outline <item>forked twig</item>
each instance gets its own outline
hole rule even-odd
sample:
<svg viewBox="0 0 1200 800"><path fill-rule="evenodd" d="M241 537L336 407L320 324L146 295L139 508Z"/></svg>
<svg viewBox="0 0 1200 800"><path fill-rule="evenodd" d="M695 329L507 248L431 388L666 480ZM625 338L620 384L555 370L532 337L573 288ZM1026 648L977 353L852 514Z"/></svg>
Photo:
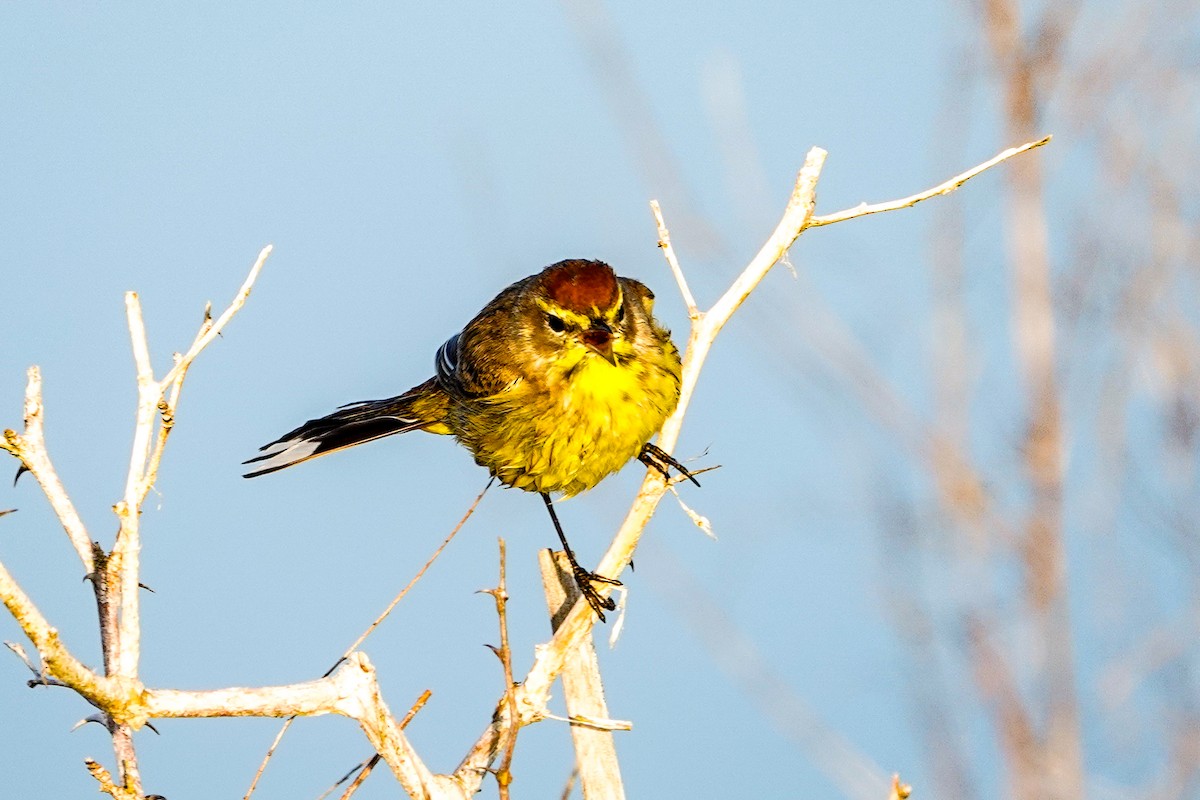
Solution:
<svg viewBox="0 0 1200 800"><path fill-rule="evenodd" d="M488 646L502 663L505 683L505 693L504 700L507 704L509 719L514 721L505 735L505 741L499 767L495 771L500 800L509 800L509 788L512 782L511 765L519 727L515 722L517 718L515 702L515 685L513 681L512 657L508 633L507 610L506 563L506 544L504 538L499 538L499 576L497 588L485 591L494 598L498 618L500 641L499 647Z"/></svg>

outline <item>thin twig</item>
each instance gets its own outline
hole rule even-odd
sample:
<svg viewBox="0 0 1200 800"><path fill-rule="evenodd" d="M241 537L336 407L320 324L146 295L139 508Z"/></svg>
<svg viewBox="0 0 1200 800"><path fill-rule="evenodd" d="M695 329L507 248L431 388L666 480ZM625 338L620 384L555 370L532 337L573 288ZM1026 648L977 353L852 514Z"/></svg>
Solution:
<svg viewBox="0 0 1200 800"><path fill-rule="evenodd" d="M0 599L36 649L48 676L62 681L99 707L104 708L117 701L120 695L119 683L113 679L98 675L76 659L61 641L57 632L4 566L0 562Z"/></svg>
<svg viewBox="0 0 1200 800"><path fill-rule="evenodd" d="M40 370L36 365L28 369L23 413L25 427L22 435L10 429L4 430L0 448L18 458L25 469L34 476L63 527L87 574L93 574L92 541L87 529L74 506L49 457L44 438L44 409L42 397L42 380Z"/></svg>
<svg viewBox="0 0 1200 800"><path fill-rule="evenodd" d="M331 668L325 674L326 678L357 649L390 614L429 569L442 552L455 537L472 515L495 480L491 478L452 530L412 578L393 598L386 607L343 653ZM295 719L290 717L282 726L261 762L243 799L249 800L283 736Z"/></svg>
<svg viewBox="0 0 1200 800"><path fill-rule="evenodd" d="M348 800L362 784L382 758L379 753L375 753L351 770L341 779L315 800L323 800L335 790L337 786L354 776L354 780L340 796L338 800ZM424 706L432 695L431 690L426 689L417 699L399 724L401 730L405 729L415 716Z"/></svg>
<svg viewBox="0 0 1200 800"><path fill-rule="evenodd" d="M476 510L479 504L496 479L491 478L453 529L414 576L377 617L346 650L338 661L343 660L356 650L390 614L399 603L424 575L448 544L453 540Z"/></svg>
<svg viewBox="0 0 1200 800"><path fill-rule="evenodd" d="M508 633L507 614L506 561L506 544L504 538L499 538L499 578L497 587L486 592L494 598L499 624L500 644L498 648L489 646L502 663L505 683L505 695L510 723L499 767L494 771L499 789L500 800L509 800L509 787L512 783L511 764L519 727L515 703L515 689Z"/></svg>
<svg viewBox="0 0 1200 800"><path fill-rule="evenodd" d="M912 787L901 782L899 774L897 773L892 776L892 783L889 795L889 800L907 800L910 796L912 792Z"/></svg>
<svg viewBox="0 0 1200 800"><path fill-rule="evenodd" d="M242 800L250 800L264 771L285 734L298 717L292 716L286 720L277 733L260 763L252 780Z"/></svg>
<svg viewBox="0 0 1200 800"><path fill-rule="evenodd" d="M579 775L579 769L578 765L575 765L570 773L560 796L561 800L569 800L576 781Z"/></svg>
<svg viewBox="0 0 1200 800"><path fill-rule="evenodd" d="M100 792L108 794L116 800L142 800L141 793L116 784L107 769L91 758L87 758L84 763L87 770L98 783Z"/></svg>
<svg viewBox="0 0 1200 800"><path fill-rule="evenodd" d="M815 216L810 220L807 227L818 227L872 214L908 208L928 199L953 192L967 181L994 166L1010 158L1049 143L1053 136L1047 135L1041 139L1002 151L991 159L928 190L902 199L870 205L863 203L855 207L831 214Z"/></svg>
<svg viewBox="0 0 1200 800"><path fill-rule="evenodd" d="M695 320L699 318L700 312L695 301L671 244L670 235L663 219L660 206L657 200L650 200L650 206L656 221L658 232L658 245L662 250L678 286L690 319Z"/></svg>
<svg viewBox="0 0 1200 800"><path fill-rule="evenodd" d="M186 370L203 349L219 335L225 326L244 305L266 260L273 250L273 245L268 245L262 249L242 286L228 307L215 322L206 322L190 348L159 383L164 390L175 380L178 372Z"/></svg>
<svg viewBox="0 0 1200 800"><path fill-rule="evenodd" d="M124 498L131 508L137 508L140 504L139 498L143 495L141 489L151 448L153 430L152 419L155 407L163 392L154 378L149 353L147 335L138 294L131 291L125 295L127 323L130 331L131 345L135 362L138 393L137 419L131 456L124 494Z"/></svg>

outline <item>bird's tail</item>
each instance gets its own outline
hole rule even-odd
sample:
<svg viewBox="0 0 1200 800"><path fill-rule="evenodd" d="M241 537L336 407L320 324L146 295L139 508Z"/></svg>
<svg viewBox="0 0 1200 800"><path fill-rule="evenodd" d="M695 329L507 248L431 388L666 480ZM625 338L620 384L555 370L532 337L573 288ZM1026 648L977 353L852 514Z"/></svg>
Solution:
<svg viewBox="0 0 1200 800"><path fill-rule="evenodd" d="M250 478L274 472L298 463L359 444L395 434L424 429L439 433L448 432L442 422L446 404L446 397L433 379L399 396L381 400L352 403L324 417L311 420L261 448L262 454L248 460L244 464L259 464L256 468L242 477Z"/></svg>

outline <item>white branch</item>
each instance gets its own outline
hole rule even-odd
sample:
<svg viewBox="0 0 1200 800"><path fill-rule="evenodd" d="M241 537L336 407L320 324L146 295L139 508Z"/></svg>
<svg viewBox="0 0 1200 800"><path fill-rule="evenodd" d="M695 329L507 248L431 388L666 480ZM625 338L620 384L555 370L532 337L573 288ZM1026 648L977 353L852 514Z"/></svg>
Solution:
<svg viewBox="0 0 1200 800"><path fill-rule="evenodd" d="M650 206L656 221L659 239L659 247L663 249L669 267L675 279L689 316L689 319L696 320L700 314L698 307L689 287L685 276L680 266L671 244L669 231L665 224L658 201L650 200Z"/></svg>
<svg viewBox="0 0 1200 800"><path fill-rule="evenodd" d="M160 382L154 378L139 298L135 292L126 293L126 311L137 375L138 397L133 445L123 499L114 506L120 525L110 560L111 590L119 605L119 634L114 641L115 673L130 678L136 676L140 657L140 514L142 503L156 480L158 467L167 438L174 423L174 413L183 379L192 362L243 306L272 248L269 244L262 249L243 284L223 314L214 323L207 310L199 332L186 354L176 358L174 365ZM155 416L161 412L158 446L153 448Z"/></svg>
<svg viewBox="0 0 1200 800"><path fill-rule="evenodd" d="M608 800L624 800L625 796L612 730L628 730L631 726L610 720L596 653L592 640L586 637L567 658L562 674L563 695L571 723L570 729L576 755L576 763L585 800L604 798ZM539 562L545 596L553 628L561 614L575 604L579 594L566 555L544 549L539 552Z"/></svg>
<svg viewBox="0 0 1200 800"><path fill-rule="evenodd" d="M190 348L160 382L164 391L174 381L178 373L187 369L202 350L216 338L231 319L244 305L249 296L257 278L273 249L273 245L268 245L262 249L244 282L226 310L215 321L207 320Z"/></svg>
<svg viewBox="0 0 1200 800"><path fill-rule="evenodd" d="M28 368L24 407L25 429L23 435L6 428L0 447L19 459L22 465L37 480L88 574L95 570L91 538L53 466L45 446L41 374L37 365Z"/></svg>
<svg viewBox="0 0 1200 800"><path fill-rule="evenodd" d="M80 662L61 641L56 630L48 621L3 565L0 562L0 600L35 647L42 665L41 673L46 677L52 678L72 688L99 707L120 702L122 698L119 681L98 675Z"/></svg>
<svg viewBox="0 0 1200 800"><path fill-rule="evenodd" d="M954 191L967 181L990 168L1008 159L1032 149L1045 145L1053 139L1048 135L1039 140L1004 150L991 159L928 190L906 198L872 205L863 203L853 208L827 215L816 216L809 222L809 227L818 227L867 215L911 207L922 201Z"/></svg>

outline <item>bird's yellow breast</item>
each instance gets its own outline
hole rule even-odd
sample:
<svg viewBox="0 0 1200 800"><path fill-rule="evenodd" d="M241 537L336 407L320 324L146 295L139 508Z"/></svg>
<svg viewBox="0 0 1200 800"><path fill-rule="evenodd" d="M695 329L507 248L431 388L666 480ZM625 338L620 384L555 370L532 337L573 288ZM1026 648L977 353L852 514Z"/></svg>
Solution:
<svg viewBox="0 0 1200 800"><path fill-rule="evenodd" d="M542 380L515 387L503 397L489 398L471 419L484 425L457 432L459 440L473 452L475 459L507 485L531 491L575 495L590 488L637 456L645 443L657 432L678 401L678 362L648 365L633 359L621 359L616 366L598 357L586 356L569 367L548 369Z"/></svg>

